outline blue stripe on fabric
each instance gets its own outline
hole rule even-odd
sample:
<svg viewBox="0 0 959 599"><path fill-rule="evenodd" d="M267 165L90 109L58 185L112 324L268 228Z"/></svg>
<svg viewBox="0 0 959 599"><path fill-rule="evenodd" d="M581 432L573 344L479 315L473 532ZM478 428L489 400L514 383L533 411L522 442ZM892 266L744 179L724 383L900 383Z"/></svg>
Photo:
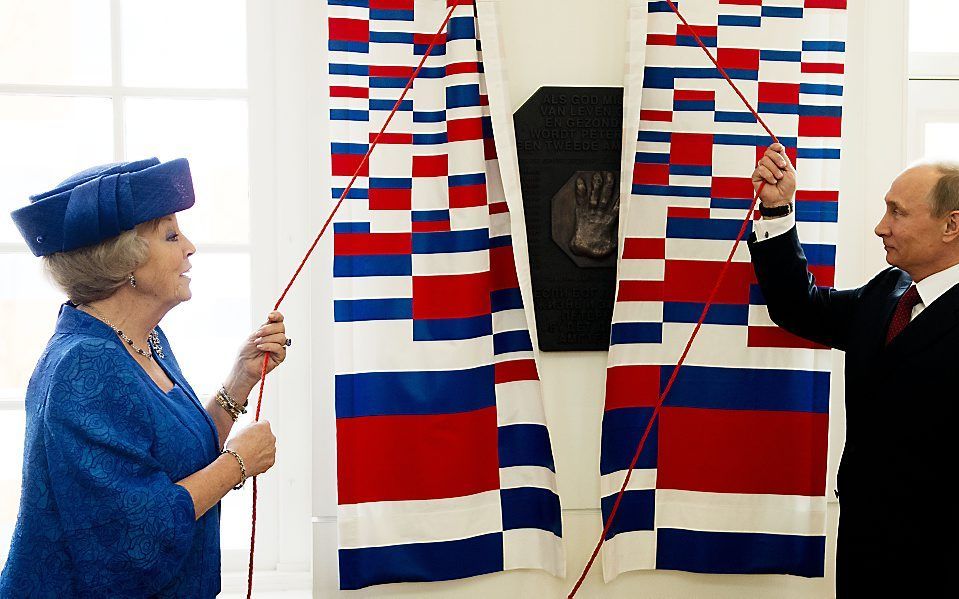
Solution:
<svg viewBox="0 0 959 599"><path fill-rule="evenodd" d="M369 180L369 189L412 189L412 178L392 177L371 177Z"/></svg>
<svg viewBox="0 0 959 599"><path fill-rule="evenodd" d="M783 114L799 114L799 107L797 104L777 103L760 102L758 105L758 111L762 113Z"/></svg>
<svg viewBox="0 0 959 599"><path fill-rule="evenodd" d="M370 233L370 224L367 222L336 222L334 225L334 233Z"/></svg>
<svg viewBox="0 0 959 599"><path fill-rule="evenodd" d="M755 117L749 112L721 111L716 111L714 118L714 122L728 122L749 123L753 123L757 122Z"/></svg>
<svg viewBox="0 0 959 599"><path fill-rule="evenodd" d="M371 43L387 43L412 44L414 38L412 33L405 32L383 31L373 31L371 30L369 34Z"/></svg>
<svg viewBox="0 0 959 599"><path fill-rule="evenodd" d="M447 40L466 39L471 39L476 38L475 22L473 16L452 17L448 23L447 32Z"/></svg>
<svg viewBox="0 0 959 599"><path fill-rule="evenodd" d="M718 72L714 67L684 68L647 66L644 70L644 87L656 89L675 89L674 83L676 78L706 79L720 77Z"/></svg>
<svg viewBox="0 0 959 599"><path fill-rule="evenodd" d="M369 8L369 0L328 0L328 4L332 6L345 6L361 8Z"/></svg>
<svg viewBox="0 0 959 599"><path fill-rule="evenodd" d="M637 137L637 141L646 142L671 142L671 132L646 130L640 130Z"/></svg>
<svg viewBox="0 0 959 599"><path fill-rule="evenodd" d="M802 83L800 85L800 93L805 94L825 95L834 96L843 96L843 85L824 84Z"/></svg>
<svg viewBox="0 0 959 599"><path fill-rule="evenodd" d="M635 158L635 163L656 164L668 164L671 156L667 153L637 152Z"/></svg>
<svg viewBox="0 0 959 599"><path fill-rule="evenodd" d="M354 590L378 584L397 582L425 582L460 579L504 570L503 534L498 532L460 540L428 543L411 543L398 545L352 549L339 549L340 588L344 590Z"/></svg>
<svg viewBox="0 0 959 599"><path fill-rule="evenodd" d="M340 40L334 40L332 39L328 41L328 49L331 51L369 54L369 43L365 42Z"/></svg>
<svg viewBox="0 0 959 599"><path fill-rule="evenodd" d="M710 197L711 191L710 187L687 186L671 185L658 185L634 184L631 191L635 195L653 195L677 197L697 197L706 198Z"/></svg>
<svg viewBox="0 0 959 599"><path fill-rule="evenodd" d="M523 309L523 302L521 292L518 288L512 288L492 291L490 295L492 312L497 312L514 309Z"/></svg>
<svg viewBox="0 0 959 599"><path fill-rule="evenodd" d="M333 75L364 76L369 76L369 69L368 65L362 65L346 63L330 63L329 68L329 73Z"/></svg>
<svg viewBox="0 0 959 599"><path fill-rule="evenodd" d="M845 42L829 40L807 40L802 42L802 51L816 51L839 52L845 52L846 46Z"/></svg>
<svg viewBox="0 0 959 599"><path fill-rule="evenodd" d="M446 56L446 43L436 43L430 53L430 57L437 56ZM414 56L421 56L425 55L426 51L429 46L429 42L424 44L415 44L413 47L414 53L413 51Z"/></svg>
<svg viewBox="0 0 959 599"><path fill-rule="evenodd" d="M681 529L658 528L656 544L656 569L675 570L703 573L746 574L789 574L808 577L824 577L825 536L784 535L761 533L693 531Z"/></svg>
<svg viewBox="0 0 959 599"><path fill-rule="evenodd" d="M752 199L717 198L710 198L710 208L725 209L734 209L748 210L754 202Z"/></svg>
<svg viewBox="0 0 959 599"><path fill-rule="evenodd" d="M348 199L368 199L369 195L368 189L356 187L352 187L345 197ZM345 188L332 188L332 199L339 199Z"/></svg>
<svg viewBox="0 0 959 599"><path fill-rule="evenodd" d="M450 220L450 213L448 209L440 209L438 210L416 210L412 211L411 218L412 222L438 222Z"/></svg>
<svg viewBox="0 0 959 599"><path fill-rule="evenodd" d="M392 111L396 104L396 100L382 99L369 99L369 110ZM397 109L399 111L413 111L413 100L403 100Z"/></svg>
<svg viewBox="0 0 959 599"><path fill-rule="evenodd" d="M437 66L427 67L425 66L420 69L417 79L440 79L446 77L446 66Z"/></svg>
<svg viewBox="0 0 959 599"><path fill-rule="evenodd" d="M467 186L485 184L486 182L486 174L482 172L478 173L448 175L448 183L450 187Z"/></svg>
<svg viewBox="0 0 959 599"><path fill-rule="evenodd" d="M412 250L414 254L428 254L466 252L485 250L489 249L489 229L484 228L478 229L431 232L412 232Z"/></svg>
<svg viewBox="0 0 959 599"><path fill-rule="evenodd" d="M412 298L388 298L381 299L334 300L334 322L349 322L383 320L397 320L412 319Z"/></svg>
<svg viewBox="0 0 959 599"><path fill-rule="evenodd" d="M771 6L762 6L761 13L762 17L791 18L801 19L803 16L803 7Z"/></svg>
<svg viewBox="0 0 959 599"><path fill-rule="evenodd" d="M797 148L797 158L804 159L840 159L840 149L836 148Z"/></svg>
<svg viewBox="0 0 959 599"><path fill-rule="evenodd" d="M472 339L492 335L492 318L491 314L480 315L480 316L465 318L435 319L417 319L413 321L413 341L442 341Z"/></svg>
<svg viewBox="0 0 959 599"><path fill-rule="evenodd" d="M387 415L422 415L459 413L487 408L495 405L494 376L494 366L488 365L464 370L373 372L335 375L335 405L337 418L345 418Z"/></svg>
<svg viewBox="0 0 959 599"><path fill-rule="evenodd" d="M698 112L715 111L715 101L675 100L674 100L673 105L673 111Z"/></svg>
<svg viewBox="0 0 959 599"><path fill-rule="evenodd" d="M553 457L547 428L543 425L537 424L515 424L498 427L498 444L499 464L500 468L516 466L539 466L547 468L555 472Z"/></svg>
<svg viewBox="0 0 959 599"><path fill-rule="evenodd" d="M502 236L491 237L489 241L489 248L508 247L512 245L512 240L510 235L500 235Z"/></svg>
<svg viewBox="0 0 959 599"><path fill-rule="evenodd" d="M648 424L653 411L653 407L637 407L635 408L624 408L606 411L603 416L602 427L600 465L602 475L608 474L628 469L640 440ZM651 429L645 445L636 465L636 469L653 469L657 467L658 443L658 421Z"/></svg>
<svg viewBox="0 0 959 599"><path fill-rule="evenodd" d="M801 105L799 107L799 114L803 116L819 116L842 117L842 106Z"/></svg>
<svg viewBox="0 0 959 599"><path fill-rule="evenodd" d="M838 203L834 202L803 201L796 204L796 220L802 222L838 222Z"/></svg>
<svg viewBox="0 0 959 599"><path fill-rule="evenodd" d="M500 492L503 526L504 530L511 530L529 528L534 528L551 532L558 537L562 537L562 526L560 502L559 498L552 490L534 487L521 487L517 488L503 489Z"/></svg>
<svg viewBox="0 0 959 599"><path fill-rule="evenodd" d="M412 257L408 255L373 255L371 256L334 256L334 277L383 276L412 276Z"/></svg>
<svg viewBox="0 0 959 599"><path fill-rule="evenodd" d="M461 85L450 86L446 88L446 109L480 106L480 91L478 83Z"/></svg>
<svg viewBox="0 0 959 599"><path fill-rule="evenodd" d="M772 62L802 62L801 52L795 51L773 50L760 50L760 60Z"/></svg>
<svg viewBox="0 0 959 599"><path fill-rule="evenodd" d="M379 89L392 89L396 88L401 89L405 88L408 82L408 78L398 77L384 77L372 76L369 81L369 87Z"/></svg>
<svg viewBox="0 0 959 599"><path fill-rule="evenodd" d="M662 343L662 327L661 323L651 322L640 322L636 323L613 323L611 327L610 341L610 345L641 343Z"/></svg>
<svg viewBox="0 0 959 599"><path fill-rule="evenodd" d="M831 266L835 265L836 251L836 247L832 245L822 244L802 244L802 249L809 264L814 265L826 265Z"/></svg>
<svg viewBox="0 0 959 599"><path fill-rule="evenodd" d="M520 351L532 351L532 344L529 332L526 330L517 330L498 333L493 335L493 349L494 355L498 355L508 353Z"/></svg>
<svg viewBox="0 0 959 599"><path fill-rule="evenodd" d="M672 13L673 11L669 4L664 0L656 0L648 2L648 12L651 13L663 12ZM673 3L679 8L680 7L680 3L678 1Z"/></svg>
<svg viewBox="0 0 959 599"><path fill-rule="evenodd" d="M727 134L713 134L713 144L721 145L767 146L771 141L767 135ZM793 148L797 146L797 137L781 137L780 142L788 148Z"/></svg>
<svg viewBox="0 0 959 599"><path fill-rule="evenodd" d="M712 176L712 167L710 166L671 164L669 167L669 173L675 175L702 176Z"/></svg>
<svg viewBox="0 0 959 599"><path fill-rule="evenodd" d="M413 133L413 145L437 145L447 143L448 137L446 132L421 134Z"/></svg>
<svg viewBox="0 0 959 599"><path fill-rule="evenodd" d="M331 142L331 154L347 154L364 155L369 149L369 144L351 143L343 143Z"/></svg>
<svg viewBox="0 0 959 599"><path fill-rule="evenodd" d="M691 239L726 240L735 240L742 226L742 222L735 219L708 219L682 218L668 217L667 221L666 238ZM751 222L747 231L747 236L751 229Z"/></svg>
<svg viewBox="0 0 959 599"><path fill-rule="evenodd" d="M761 27L761 16L734 15L718 15L718 26L755 27Z"/></svg>
<svg viewBox="0 0 959 599"><path fill-rule="evenodd" d="M410 10L394 9L371 9L369 15L371 21L377 20L388 21L407 21L411 22L415 20L414 15L414 11Z"/></svg>
<svg viewBox="0 0 959 599"><path fill-rule="evenodd" d="M369 112L365 110L337 109L330 109L330 119L336 121L338 120L343 121L369 121Z"/></svg>
<svg viewBox="0 0 959 599"><path fill-rule="evenodd" d="M699 45L695 38L691 35L676 35L676 46L685 47L696 47ZM701 42L708 48L716 48L718 43L717 37L713 36L700 36Z"/></svg>
<svg viewBox="0 0 959 599"><path fill-rule="evenodd" d="M610 540L619 533L639 531L650 531L654 529L655 503L655 490L631 490L624 493L617 514L610 527L605 539ZM604 522L608 521L609 516L616 499L616 494L601 498L601 505Z"/></svg>
<svg viewBox="0 0 959 599"><path fill-rule="evenodd" d="M745 304L717 304L713 303L707 315L704 324L729 325L737 325L744 326L748 325L749 306ZM684 323L696 323L701 316L705 303L677 302L665 302L663 308L663 322Z"/></svg>
<svg viewBox="0 0 959 599"><path fill-rule="evenodd" d="M828 412L829 402L830 373L787 369L757 369L690 366L684 365L676 378L665 405L672 407L684 407L737 410L790 411L824 414ZM660 369L660 391L664 389L674 368L665 366Z"/></svg>
<svg viewBox="0 0 959 599"><path fill-rule="evenodd" d="M413 122L428 123L435 123L444 122L447 117L445 109L440 111L413 111Z"/></svg>

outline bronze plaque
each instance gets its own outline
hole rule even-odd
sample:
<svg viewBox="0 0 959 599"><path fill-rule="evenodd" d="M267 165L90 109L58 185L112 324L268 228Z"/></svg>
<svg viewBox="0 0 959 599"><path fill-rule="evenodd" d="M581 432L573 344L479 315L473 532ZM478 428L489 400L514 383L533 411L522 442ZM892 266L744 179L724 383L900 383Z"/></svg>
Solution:
<svg viewBox="0 0 959 599"><path fill-rule="evenodd" d="M540 348L546 351L608 350L616 275L621 147L622 143L623 89L614 87L542 87L514 115L514 119L528 239L536 323Z"/></svg>

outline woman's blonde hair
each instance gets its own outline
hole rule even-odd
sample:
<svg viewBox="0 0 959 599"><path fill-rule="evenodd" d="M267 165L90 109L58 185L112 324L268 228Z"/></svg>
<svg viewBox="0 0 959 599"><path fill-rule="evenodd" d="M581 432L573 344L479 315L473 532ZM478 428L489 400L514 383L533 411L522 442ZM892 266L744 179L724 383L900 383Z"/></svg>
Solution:
<svg viewBox="0 0 959 599"><path fill-rule="evenodd" d="M119 235L96 244L65 252L59 252L43 257L44 267L57 286L61 288L71 301L76 304L87 303L104 299L111 296L124 285L129 284L129 278L135 269L147 260L149 253L149 242L137 232L152 226L155 230L159 223L158 219L137 226L134 230L125 231Z"/></svg>

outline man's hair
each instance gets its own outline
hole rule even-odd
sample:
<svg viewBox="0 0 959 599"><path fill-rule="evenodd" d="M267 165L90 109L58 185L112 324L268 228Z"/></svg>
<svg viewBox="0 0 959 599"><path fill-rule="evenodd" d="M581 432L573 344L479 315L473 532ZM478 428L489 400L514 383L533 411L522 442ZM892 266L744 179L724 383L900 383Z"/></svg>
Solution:
<svg viewBox="0 0 959 599"><path fill-rule="evenodd" d="M936 169L941 176L930 192L929 199L933 216L940 218L953 211L959 211L959 163L953 162L934 162L929 165Z"/></svg>

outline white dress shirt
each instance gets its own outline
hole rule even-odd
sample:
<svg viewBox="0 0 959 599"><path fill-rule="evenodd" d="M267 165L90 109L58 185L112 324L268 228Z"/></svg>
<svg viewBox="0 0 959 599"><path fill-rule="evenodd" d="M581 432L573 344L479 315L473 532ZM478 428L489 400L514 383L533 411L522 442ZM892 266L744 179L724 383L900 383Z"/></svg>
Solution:
<svg viewBox="0 0 959 599"><path fill-rule="evenodd" d="M959 263L927 277L915 284L921 300L912 310L910 320L914 319L927 307L951 288L959 283ZM761 219L752 223L758 243L765 240L787 233L795 224L795 213L793 212L786 216L772 219Z"/></svg>

